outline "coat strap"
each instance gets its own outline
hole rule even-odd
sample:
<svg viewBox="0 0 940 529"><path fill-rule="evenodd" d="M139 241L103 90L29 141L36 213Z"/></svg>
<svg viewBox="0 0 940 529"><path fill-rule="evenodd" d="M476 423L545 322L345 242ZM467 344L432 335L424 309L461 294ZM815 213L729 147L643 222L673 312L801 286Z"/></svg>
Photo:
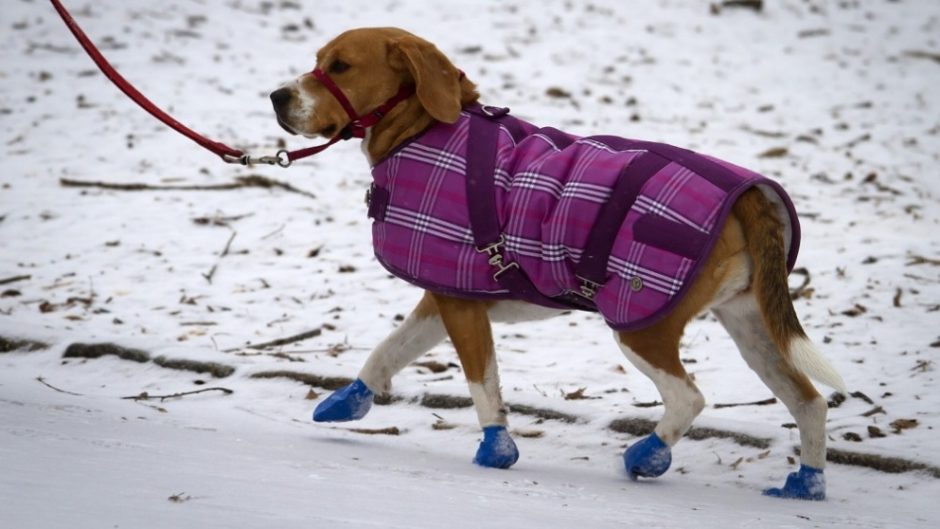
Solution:
<svg viewBox="0 0 940 529"><path fill-rule="evenodd" d="M647 151L637 156L621 170L610 197L601 207L590 231L580 260L575 267L575 273L581 282L581 295L592 300L598 289L607 281L607 266L616 239L622 225L645 183L668 164L669 160L655 153ZM635 290L642 288L642 280L636 277L631 283L631 287Z"/></svg>
<svg viewBox="0 0 940 529"><path fill-rule="evenodd" d="M495 177L497 148L500 129L498 120L508 113L508 109L482 107L482 111L473 111L470 118L466 178L466 192L471 228L477 251L487 255L489 264L494 268L493 278L516 298L548 307L585 309L584 304L572 304L566 300L550 298L540 293L515 261L511 261L505 251L507 241L501 230L496 204Z"/></svg>

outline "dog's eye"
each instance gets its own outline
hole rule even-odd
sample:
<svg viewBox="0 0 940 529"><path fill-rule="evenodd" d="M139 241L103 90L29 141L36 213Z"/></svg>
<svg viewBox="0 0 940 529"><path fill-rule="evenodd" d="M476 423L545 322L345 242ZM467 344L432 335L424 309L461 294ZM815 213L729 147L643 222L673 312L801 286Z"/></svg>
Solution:
<svg viewBox="0 0 940 529"><path fill-rule="evenodd" d="M350 64L346 63L339 59L335 59L331 64L329 68L330 73L336 74L340 74L346 71L350 68Z"/></svg>

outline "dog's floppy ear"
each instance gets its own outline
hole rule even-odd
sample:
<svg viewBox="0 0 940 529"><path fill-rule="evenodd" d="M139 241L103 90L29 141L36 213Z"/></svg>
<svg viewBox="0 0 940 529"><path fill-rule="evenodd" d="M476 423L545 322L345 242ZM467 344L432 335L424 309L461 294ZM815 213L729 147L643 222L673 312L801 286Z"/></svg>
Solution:
<svg viewBox="0 0 940 529"><path fill-rule="evenodd" d="M458 69L432 44L412 35L407 35L394 40L391 44L389 52L390 65L394 68L409 72L415 82L418 100L428 113L438 121L453 123L458 119L461 108L461 93Z"/></svg>

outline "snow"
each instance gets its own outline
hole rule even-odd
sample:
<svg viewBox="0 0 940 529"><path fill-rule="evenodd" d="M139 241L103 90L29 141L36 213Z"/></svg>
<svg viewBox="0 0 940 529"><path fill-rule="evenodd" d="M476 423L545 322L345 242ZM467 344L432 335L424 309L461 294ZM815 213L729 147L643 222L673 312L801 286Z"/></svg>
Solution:
<svg viewBox="0 0 940 529"><path fill-rule="evenodd" d="M348 426L311 424L310 412L328 392L284 379L254 379L251 374L283 369L326 376L354 377L370 351L414 305L421 293L384 272L372 257L363 197L370 177L358 145L347 142L290 169L227 166L139 110L98 73L45 1L11 0L0 15L0 278L30 277L0 286L0 338L45 341L46 350L0 353L0 527L473 527L614 526L681 527L923 527L936 525L940 481L926 472L891 474L836 463L827 467L828 502L808 503L763 498L760 489L783 485L797 438L783 405L713 408L711 404L759 401L772 396L734 352L734 344L710 316L688 327L683 356L709 404L696 423L772 439L769 452L720 439L684 440L673 449L673 469L657 480L627 481L620 456L636 438L607 429L617 417L658 418L662 407L635 407L659 399L651 383L624 360L596 315L573 314L542 322L494 326L506 401L577 415L573 424L512 413L509 421L522 458L507 472L470 464L481 435L472 409L429 409L417 403L426 393L466 397L467 387L457 366L440 373L412 365L395 379L397 401ZM939 236L940 83L940 5L931 0L888 2L766 1L764 11L727 8L713 16L704 1L560 2L275 1L123 2L66 2L84 28L128 79L184 123L223 142L262 154L307 144L282 132L273 119L266 93L311 66L316 48L347 27L398 25L432 40L480 86L485 101L508 106L525 119L582 134L611 133L687 146L761 171L786 186L802 216L803 242L798 263L812 279L796 305L809 334L847 383L875 402L850 397L828 415L830 447L939 465L940 390L936 377L940 316ZM109 341L170 358L218 362L237 368L232 377L219 378L114 358L62 359L69 343ZM252 174L281 179L317 195L315 199L279 190L129 192L63 187L58 179L210 186ZM261 353L242 347L318 328L318 337ZM228 388L164 401L120 399L142 393L162 395L208 387ZM421 360L457 362L447 342ZM394 427L401 435L367 435L350 430ZM582 387L588 399L564 399ZM434 429L441 419L455 428Z"/></svg>

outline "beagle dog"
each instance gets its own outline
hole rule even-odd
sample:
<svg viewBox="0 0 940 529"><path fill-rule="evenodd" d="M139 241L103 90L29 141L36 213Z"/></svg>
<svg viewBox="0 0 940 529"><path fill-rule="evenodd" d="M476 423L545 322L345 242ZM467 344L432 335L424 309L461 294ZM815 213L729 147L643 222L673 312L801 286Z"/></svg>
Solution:
<svg viewBox="0 0 940 529"><path fill-rule="evenodd" d="M364 28L344 32L317 52L316 68L271 93L278 123L291 134L332 139L358 137L375 177L369 206L377 257L391 272L426 289L425 295L404 322L373 350L355 381L322 401L314 413L315 422L359 420L369 411L374 394L388 392L392 377L446 337L450 337L462 365L484 435L473 462L486 467L507 468L518 460L518 451L507 429L507 409L502 400L490 322L546 318L570 308L600 311L613 331L616 343L637 369L649 377L660 392L665 410L653 433L630 446L623 456L629 478L661 476L671 465L671 447L685 434L704 406L704 398L680 362L679 342L688 321L710 309L731 336L745 360L795 418L801 438L801 464L782 487L763 491L769 496L817 500L825 499L826 423L827 404L809 377L845 392L844 382L807 337L792 306L786 279L798 245L798 223L785 193L773 182L732 164L666 145L607 137L578 138L553 129L540 129L506 114L509 110L479 105L477 88L434 44L396 28ZM700 220L676 201L663 200L682 187L697 205L711 195ZM528 224L512 215L535 218L550 240L534 241ZM429 205L432 197L444 196L445 206ZM553 173L552 166L565 167L569 174ZM441 191L451 181L459 188ZM587 158L604 163L585 166Z"/></svg>

